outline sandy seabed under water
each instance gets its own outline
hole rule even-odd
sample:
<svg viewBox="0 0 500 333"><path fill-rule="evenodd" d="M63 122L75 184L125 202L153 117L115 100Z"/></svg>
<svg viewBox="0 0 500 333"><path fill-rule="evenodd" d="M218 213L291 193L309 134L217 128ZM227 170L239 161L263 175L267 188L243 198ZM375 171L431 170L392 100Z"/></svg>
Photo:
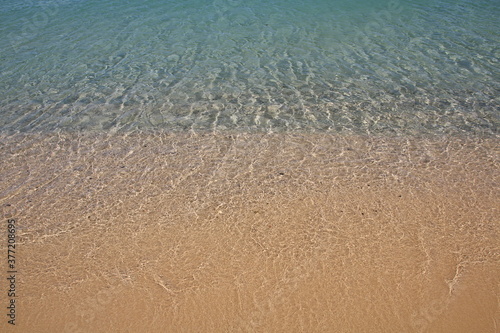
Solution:
<svg viewBox="0 0 500 333"><path fill-rule="evenodd" d="M499 145L497 139L467 139L455 137L386 137L349 135L230 133L183 134L145 133L114 134L61 132L57 134L19 134L0 137L0 202L2 209L1 253L7 253L6 219L16 218L16 326L7 324L7 257L3 255L0 298L2 313L1 332L430 332L497 332L500 328Z"/></svg>

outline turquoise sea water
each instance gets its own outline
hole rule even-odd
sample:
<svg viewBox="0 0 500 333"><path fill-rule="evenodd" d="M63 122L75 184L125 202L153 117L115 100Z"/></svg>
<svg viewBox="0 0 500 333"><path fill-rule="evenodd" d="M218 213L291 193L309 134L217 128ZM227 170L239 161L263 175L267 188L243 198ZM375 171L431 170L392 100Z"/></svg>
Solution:
<svg viewBox="0 0 500 333"><path fill-rule="evenodd" d="M179 130L252 130L279 131L298 130L367 133L452 133L498 135L500 87L500 8L498 0L288 0L188 0L184 1L136 0L13 0L0 2L0 130L4 132L21 131L51 131L56 129L107 130L154 129Z"/></svg>

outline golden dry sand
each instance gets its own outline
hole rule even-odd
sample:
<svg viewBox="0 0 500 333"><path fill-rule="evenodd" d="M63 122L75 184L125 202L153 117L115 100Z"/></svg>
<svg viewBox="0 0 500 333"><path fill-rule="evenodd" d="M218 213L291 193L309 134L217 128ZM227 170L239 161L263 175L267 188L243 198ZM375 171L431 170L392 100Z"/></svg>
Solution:
<svg viewBox="0 0 500 333"><path fill-rule="evenodd" d="M162 134L156 133L108 134L29 134L0 137L0 201L2 212L1 252L6 254L7 234L5 223L8 218L17 219L16 327L7 324L6 255L2 257L1 286L2 332L393 332L498 332L500 328L499 145L496 139L463 139L455 137L380 137L315 134Z"/></svg>

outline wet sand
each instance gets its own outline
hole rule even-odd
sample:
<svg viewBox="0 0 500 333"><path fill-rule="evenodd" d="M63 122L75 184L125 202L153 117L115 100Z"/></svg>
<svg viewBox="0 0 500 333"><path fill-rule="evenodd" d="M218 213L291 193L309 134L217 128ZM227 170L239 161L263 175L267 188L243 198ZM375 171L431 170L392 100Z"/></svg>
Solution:
<svg viewBox="0 0 500 333"><path fill-rule="evenodd" d="M255 134L227 133L205 134L163 134L159 133L101 134L62 133L58 134L29 134L0 137L0 200L3 222L10 218L17 219L17 299L16 326L8 325L5 313L0 326L2 332L410 332L497 332L500 328L499 146L497 139L464 139L456 137L390 137L314 134ZM6 314L6 269L2 269L0 305ZM6 254L7 232L3 227L0 249Z"/></svg>

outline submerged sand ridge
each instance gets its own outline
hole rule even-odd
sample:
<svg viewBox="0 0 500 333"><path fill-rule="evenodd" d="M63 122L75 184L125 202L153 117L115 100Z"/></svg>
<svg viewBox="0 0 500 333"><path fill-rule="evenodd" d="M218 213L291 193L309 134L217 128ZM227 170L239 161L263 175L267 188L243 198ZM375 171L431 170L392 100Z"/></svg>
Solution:
<svg viewBox="0 0 500 333"><path fill-rule="evenodd" d="M18 224L18 314L16 327L1 321L2 331L35 332L495 332L500 326L500 271L499 242L498 140L449 137L380 137L351 135L229 133L177 134L150 133L110 134L93 133L21 134L0 138L0 200L4 219L14 216ZM5 231L1 243L5 247Z"/></svg>

